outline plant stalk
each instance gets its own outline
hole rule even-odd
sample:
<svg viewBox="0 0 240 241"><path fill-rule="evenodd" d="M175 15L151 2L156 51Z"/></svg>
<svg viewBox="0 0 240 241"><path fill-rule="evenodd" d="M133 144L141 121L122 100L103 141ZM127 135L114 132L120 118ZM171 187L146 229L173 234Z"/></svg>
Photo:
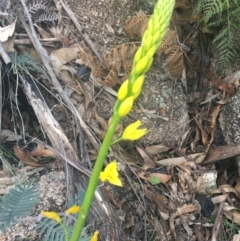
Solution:
<svg viewBox="0 0 240 241"><path fill-rule="evenodd" d="M110 127L108 129L103 142L100 148L98 156L90 178L87 190L85 194L85 195L77 221L74 227L73 233L71 238L70 241L78 241L80 236L90 209L90 208L94 195L96 189L98 184L100 173L102 170L105 158L106 158L110 144L111 144L112 138L114 134L118 124L120 120L120 117L116 114L115 113L112 119Z"/></svg>

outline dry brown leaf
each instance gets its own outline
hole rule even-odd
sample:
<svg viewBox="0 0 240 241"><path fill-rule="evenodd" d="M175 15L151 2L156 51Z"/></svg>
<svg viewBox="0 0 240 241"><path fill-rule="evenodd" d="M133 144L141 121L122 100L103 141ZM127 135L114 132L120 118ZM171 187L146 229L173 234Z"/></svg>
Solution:
<svg viewBox="0 0 240 241"><path fill-rule="evenodd" d="M227 95L231 96L235 94L236 91L233 85L232 84L222 80L215 74L212 71L208 70L206 72L207 78L208 78L212 81L213 85L221 90L226 92L227 94Z"/></svg>
<svg viewBox="0 0 240 241"><path fill-rule="evenodd" d="M212 133L211 133L213 136L216 128L217 118L220 110L222 106L223 105L218 105L214 107L211 113L211 123Z"/></svg>
<svg viewBox="0 0 240 241"><path fill-rule="evenodd" d="M223 190L227 193L234 193L240 200L240 195L232 186L228 185L223 185L213 191L212 194L222 193L222 189Z"/></svg>
<svg viewBox="0 0 240 241"><path fill-rule="evenodd" d="M171 215L170 220L170 231L174 239L174 240L178 240L176 236L175 227L175 226L174 222L177 217L189 213L196 211L198 211L198 208L192 204L186 204L181 207L178 207L176 212L175 213Z"/></svg>
<svg viewBox="0 0 240 241"><path fill-rule="evenodd" d="M95 112L95 117L98 122L105 131L108 129L108 125L107 121L106 121L96 113Z"/></svg>
<svg viewBox="0 0 240 241"><path fill-rule="evenodd" d="M144 161L143 170L146 170L150 168L154 168L155 166L155 164L152 159L148 156L144 150L137 146L136 147L136 148L139 154L140 154Z"/></svg>
<svg viewBox="0 0 240 241"><path fill-rule="evenodd" d="M185 157L177 157L175 158L170 158L161 160L156 162L158 164L160 164L166 166L173 166L180 165L188 161ZM197 154L192 154L185 156L189 159L193 159L195 161L196 159L206 153L195 153Z"/></svg>
<svg viewBox="0 0 240 241"><path fill-rule="evenodd" d="M21 160L24 164L36 167L40 167L53 168L53 165L51 164L42 164L36 163L36 160L30 155L26 152L20 149L19 146L15 145L13 148L15 156Z"/></svg>
<svg viewBox="0 0 240 241"><path fill-rule="evenodd" d="M209 137L207 133L205 131L202 126L202 120L201 118L197 119L195 116L194 119L197 125L201 132L201 135L202 139L201 137L202 142L205 146L208 145L209 141Z"/></svg>
<svg viewBox="0 0 240 241"><path fill-rule="evenodd" d="M137 36L138 37L142 37L144 32L147 28L148 22L150 17L149 15L141 14L142 15L137 15L133 16L129 19L127 20L124 31L125 31L126 34L131 37Z"/></svg>
<svg viewBox="0 0 240 241"><path fill-rule="evenodd" d="M151 183L151 179L153 178L157 178L158 179L160 183L167 183L172 177L172 175L165 174L159 173L151 173L139 172L138 175L141 179L145 180Z"/></svg>
<svg viewBox="0 0 240 241"><path fill-rule="evenodd" d="M227 217L229 219L233 222L239 225L240 225L240 212L237 210L234 210L230 211L224 211L224 213Z"/></svg>
<svg viewBox="0 0 240 241"><path fill-rule="evenodd" d="M217 204L222 202L226 200L226 198L230 195L228 194L223 194L212 198L211 199L214 204Z"/></svg>
<svg viewBox="0 0 240 241"><path fill-rule="evenodd" d="M38 149L31 151L29 154L32 156L36 156L51 157L56 157L56 154L51 151L47 149Z"/></svg>
<svg viewBox="0 0 240 241"><path fill-rule="evenodd" d="M151 173L150 177L148 179L149 183L150 182L152 177L155 177L160 180L161 183L167 183L172 177L172 175L165 174L159 173Z"/></svg>
<svg viewBox="0 0 240 241"><path fill-rule="evenodd" d="M161 153L169 150L171 148L164 145L158 144L160 145L155 145L146 147L146 151L150 154L154 155L155 154Z"/></svg>

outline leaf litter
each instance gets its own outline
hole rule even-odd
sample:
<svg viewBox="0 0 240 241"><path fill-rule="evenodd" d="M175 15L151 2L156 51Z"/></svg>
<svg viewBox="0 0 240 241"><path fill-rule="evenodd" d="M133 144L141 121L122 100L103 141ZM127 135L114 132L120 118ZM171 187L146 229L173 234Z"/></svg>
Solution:
<svg viewBox="0 0 240 241"><path fill-rule="evenodd" d="M121 161L122 177L126 183L131 184L120 191L113 190L108 187L107 196L116 203L113 208L124 211L126 215L124 224L126 231L119 228L120 236L115 240L121 240L121 235L128 236L126 240L144 240L148 233L153 229L154 240L200 240L204 235L206 240L219 235L214 228L209 235L208 230L202 230L194 235L194 228L201 222L202 226L207 225L209 221L204 214L213 211L205 206L206 201L205 197L209 198L214 205L215 225L223 225L218 221L224 219L240 226L237 201L240 197L238 179L232 180L227 176L224 184L217 184L217 172L213 163L239 154L237 145L215 147L214 139L218 126L217 120L223 104L227 97L235 94L235 89L232 83L223 80L208 69L207 77L216 89L211 89L209 83L205 78L203 94L199 96L195 88L193 92L195 96L189 107L189 114L191 118L191 126L176 143L166 143L160 138L150 145L124 142L111 149L108 156ZM68 98L74 105L81 117L79 126L87 133L85 139L79 140L87 144L87 154L90 160L94 161L97 154L97 146L91 138L101 141L108 126L115 97L112 93L116 93L120 84L126 79L131 69L131 62L148 22L151 11L142 3L141 7L132 1L123 3L121 7L116 7L115 3L106 0L100 2L95 0L91 9L88 0L84 11L79 9L76 2L69 3L69 8L75 11L79 22L83 25L90 38L90 42L84 33L75 31L77 27L74 18L75 28L66 17L65 8L58 1L54 1L55 11L50 15L39 15L34 12L32 16L40 42L44 46L54 72L65 92L69 90ZM170 26L162 45L157 54L156 59L157 66L153 66L153 71L162 66L162 70L170 78L181 78L185 70L188 76L196 76L196 72L202 72L202 66L200 66L196 57L201 55L201 50L198 46L198 40L190 30L187 34L176 29L185 27L192 23L190 19L190 6L193 2L178 0L175 7L182 10L174 12L173 22ZM41 122L36 112L34 118L30 118L29 114L24 118L22 105L26 103L26 98L22 92L22 99L10 104L19 111L10 112L11 117L2 120L2 127L8 129L2 131L3 137L2 142L15 141L14 145L9 146L17 158L26 165L41 167L55 167L54 161L41 164L41 158L36 159L31 156L55 157L55 153L43 148L25 146L27 142L32 142L38 136L43 134L46 142L51 143L50 132L42 129L39 124L46 128L51 128L48 122ZM79 131L74 124L74 112L61 95L59 89L46 74L39 75L25 70L31 77L31 84L35 86L36 92L35 97L43 96L53 113L53 117L59 122L59 130L67 141L60 142L56 137L55 142L61 146L74 144L78 153L84 152L77 144ZM8 53L14 49L35 56L25 45L34 50L25 32L15 27L15 21L8 19L9 23L0 28L4 49ZM208 95L212 96L216 93L217 101L207 101ZM91 70L87 73L78 75L83 68ZM120 126L115 138L121 134L123 127ZM30 13L33 5L29 4L28 8ZM47 23L51 26L47 29L43 23ZM222 203L221 213L216 215ZM191 91L191 82L186 88ZM74 165L79 160L72 158ZM13 49L14 38L23 42L16 41ZM160 114L164 113L164 109L159 109ZM11 77L5 81L12 82ZM57 152L61 149L55 145ZM37 58L41 60L41 56L37 54ZM26 141L21 143L20 137ZM194 198L199 194L202 198ZM3 42L8 42L10 48ZM14 87L20 87L18 82ZM98 57L102 55L102 62ZM188 21L186 25L182 20ZM80 39L85 38L85 43ZM99 51L101 54L93 54ZM91 132L87 132L91 126Z"/></svg>

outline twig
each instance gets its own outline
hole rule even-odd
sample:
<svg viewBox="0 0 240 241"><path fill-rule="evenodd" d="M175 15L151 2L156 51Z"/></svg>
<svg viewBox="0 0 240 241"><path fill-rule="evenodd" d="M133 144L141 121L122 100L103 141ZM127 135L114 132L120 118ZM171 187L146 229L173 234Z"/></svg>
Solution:
<svg viewBox="0 0 240 241"><path fill-rule="evenodd" d="M212 234L211 241L217 241L218 234L220 229L220 226L222 221L223 209L225 203L225 199L224 201L220 203L218 211L214 224L214 226L212 230Z"/></svg>
<svg viewBox="0 0 240 241"><path fill-rule="evenodd" d="M29 27L26 23L23 17L19 13L19 17L29 36L34 46L42 60L43 63L52 81L52 83L59 94L68 107L78 119L81 126L88 137L90 141L96 150L98 150L99 146L95 139L93 135L90 131L88 127L85 123L75 107L69 99L63 90L62 87L56 77L49 63L49 58L46 51L42 46L38 38L35 30L33 26L31 18L25 3L24 0L20 0L22 4L28 20L29 22Z"/></svg>
<svg viewBox="0 0 240 241"><path fill-rule="evenodd" d="M9 56L6 52L4 48L3 47L2 43L0 41L0 54L2 57L4 62L7 64L11 63L11 60Z"/></svg>
<svg viewBox="0 0 240 241"><path fill-rule="evenodd" d="M92 50L101 62L102 60L100 54L99 54L90 38L89 37L85 32L84 28L81 26L77 20L77 19L71 9L65 4L63 0L60 0L61 3L64 9L67 13L73 22L80 33L81 35Z"/></svg>
<svg viewBox="0 0 240 241"><path fill-rule="evenodd" d="M210 149L205 159L202 163L203 164L211 163L214 162L229 158L240 154L240 144L235 144L233 145L221 146L214 149Z"/></svg>

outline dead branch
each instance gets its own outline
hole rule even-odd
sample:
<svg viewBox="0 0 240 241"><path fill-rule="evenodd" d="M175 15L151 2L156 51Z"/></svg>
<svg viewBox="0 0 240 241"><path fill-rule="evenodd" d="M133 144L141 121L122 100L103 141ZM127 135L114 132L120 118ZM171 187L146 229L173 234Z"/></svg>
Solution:
<svg viewBox="0 0 240 241"><path fill-rule="evenodd" d="M207 155L205 160L201 163L204 164L210 163L222 160L239 155L240 155L240 144L237 144L233 145L221 146L214 149L210 149Z"/></svg>
<svg viewBox="0 0 240 241"><path fill-rule="evenodd" d="M26 22L23 17L19 13L19 17L32 42L36 50L41 58L44 65L47 70L47 71L50 76L52 83L59 94L68 107L78 119L79 121L81 126L91 142L95 149L98 150L99 146L94 137L80 115L75 107L69 99L63 90L62 87L56 77L49 63L49 59L48 55L46 51L42 46L38 38L35 30L33 26L31 18L25 3L24 0L21 0L23 7L29 22L29 27L26 23Z"/></svg>

